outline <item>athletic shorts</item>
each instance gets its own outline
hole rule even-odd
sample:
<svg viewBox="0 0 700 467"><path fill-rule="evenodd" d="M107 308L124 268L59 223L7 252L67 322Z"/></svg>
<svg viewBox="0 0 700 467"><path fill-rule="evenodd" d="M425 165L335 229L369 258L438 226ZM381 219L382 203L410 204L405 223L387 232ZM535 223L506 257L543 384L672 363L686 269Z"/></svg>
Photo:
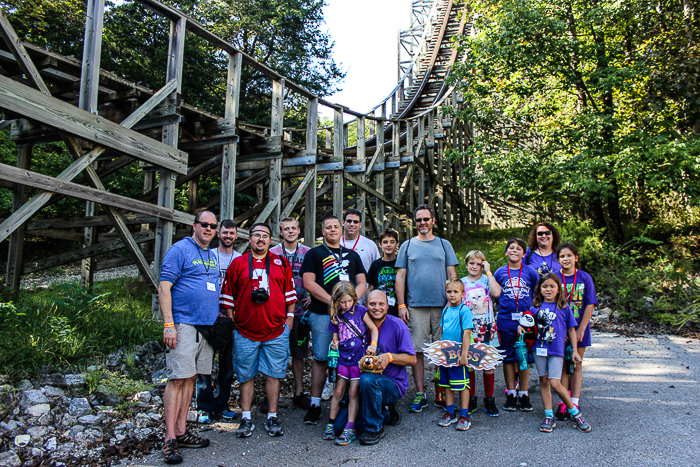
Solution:
<svg viewBox="0 0 700 467"><path fill-rule="evenodd" d="M537 370L539 376L549 376L549 379L556 379L561 380L564 358L557 356L539 356L535 355L535 362Z"/></svg>
<svg viewBox="0 0 700 467"><path fill-rule="evenodd" d="M166 348L166 369L169 380L190 378L199 374L204 375L211 375L211 370L214 351L212 347L201 334L199 334L194 325L175 323L175 330L177 333L177 342L174 349Z"/></svg>
<svg viewBox="0 0 700 467"><path fill-rule="evenodd" d="M277 337L268 341L261 342L248 339L241 335L238 330L234 331L234 344L235 350L233 360L238 382L243 384L255 377L257 373L262 373L273 378L281 379L285 377L289 358L289 329L286 325L283 333Z"/></svg>
<svg viewBox="0 0 700 467"><path fill-rule="evenodd" d="M309 351L310 331L308 324L304 325L301 325L301 316L295 316L290 334L290 353L293 358L302 359L307 359Z"/></svg>
<svg viewBox="0 0 700 467"><path fill-rule="evenodd" d="M467 367L461 365L454 367L447 367L439 366L439 379L438 384L439 386L448 388L454 391L461 391L469 388L469 380Z"/></svg>
<svg viewBox="0 0 700 467"><path fill-rule="evenodd" d="M347 380L359 380L361 375L361 371L359 366L351 366L339 365L338 370L338 375Z"/></svg>
<svg viewBox="0 0 700 467"><path fill-rule="evenodd" d="M425 344L429 344L437 340L441 340L442 332L440 325L442 315L443 307L409 307L410 319L409 318L408 325L416 352L421 352Z"/></svg>
<svg viewBox="0 0 700 467"><path fill-rule="evenodd" d="M327 361L329 347L332 340L333 333L327 330L330 322L330 316L313 313L309 313L309 318L311 329L313 348L313 358L317 361L323 362Z"/></svg>

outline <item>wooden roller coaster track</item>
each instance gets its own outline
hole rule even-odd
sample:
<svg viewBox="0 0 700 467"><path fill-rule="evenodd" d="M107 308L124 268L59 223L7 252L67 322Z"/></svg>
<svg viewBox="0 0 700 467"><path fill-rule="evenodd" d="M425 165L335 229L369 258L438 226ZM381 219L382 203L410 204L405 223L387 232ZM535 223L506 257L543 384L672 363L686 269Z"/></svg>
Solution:
<svg viewBox="0 0 700 467"><path fill-rule="evenodd" d="M49 51L19 39L5 16L0 12L0 95L1 129L9 126L11 138L17 145L17 167L0 164L0 188L13 190L13 213L0 224L0 241L9 239L6 287L18 291L21 275L81 260L83 285L91 285L94 271L135 263L141 275L155 291L162 259L174 240L186 235L196 212L207 209L218 211L219 219L235 218L240 238L248 238L245 227L255 222L269 222L275 232L282 217L295 216L303 226L303 243L314 246L321 218L331 213L341 217L343 210L354 206L363 213L363 230L371 230L374 237L384 228L392 226L405 238L412 235L412 209L425 202L436 208L439 229L445 236L481 225L502 227L506 224L470 184L466 161L449 162L443 157L447 149L461 150L470 142L470 125L455 119L441 109L461 106L461 97L444 83L451 66L460 58L451 41L455 35L468 33L470 26L454 0L435 0L412 63L387 98L366 114L324 100L237 49L182 12L154 0L135 0L170 22L166 85L154 92L99 68L104 0L89 0L82 62ZM188 30L229 56L224 116L215 115L181 102L185 39ZM242 67L251 67L272 81L270 127L247 124L238 118ZM31 170L32 145L62 140L75 160L54 178ZM82 243L82 248L32 262L23 261L23 241L31 234ZM144 190L138 200L108 191L103 180L131 163L143 168ZM86 201L86 216L78 218L31 219L39 210L66 196ZM307 100L307 128L298 130L284 127L284 98L289 92ZM201 204L198 200L199 178L211 173L221 174L221 194ZM258 202L247 211L234 215L235 193L248 193ZM318 105L333 108L333 127L318 129ZM175 210L175 189L188 184L188 211ZM99 260L99 256L125 248L130 256ZM305 131L306 145L292 141L292 131ZM318 147L319 132L326 134L325 147ZM27 186L40 190L27 200ZM348 146L351 127L357 144ZM101 205L104 215L99 215L95 205ZM356 120L344 121L348 114Z"/></svg>

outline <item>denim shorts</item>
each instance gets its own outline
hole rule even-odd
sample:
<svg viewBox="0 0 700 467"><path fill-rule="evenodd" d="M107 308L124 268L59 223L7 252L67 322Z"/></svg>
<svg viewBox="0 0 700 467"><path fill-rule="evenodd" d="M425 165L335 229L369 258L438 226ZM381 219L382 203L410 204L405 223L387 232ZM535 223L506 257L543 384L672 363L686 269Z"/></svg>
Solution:
<svg viewBox="0 0 700 467"><path fill-rule="evenodd" d="M564 358L557 356L535 356L535 362L537 370L539 376L547 376L551 379L557 379L561 380Z"/></svg>
<svg viewBox="0 0 700 467"><path fill-rule="evenodd" d="M309 319L311 328L313 347L313 358L318 361L323 362L327 361L329 347L332 340L332 332L328 331L328 327L330 322L330 315L322 315L315 313L309 313Z"/></svg>
<svg viewBox="0 0 700 467"><path fill-rule="evenodd" d="M238 330L234 331L234 354L233 361L238 383L244 383L254 378L256 374L261 373L271 377L281 379L285 377L290 354L289 343L290 329L285 324L285 329L281 335L269 341L261 342L250 340L241 335Z"/></svg>

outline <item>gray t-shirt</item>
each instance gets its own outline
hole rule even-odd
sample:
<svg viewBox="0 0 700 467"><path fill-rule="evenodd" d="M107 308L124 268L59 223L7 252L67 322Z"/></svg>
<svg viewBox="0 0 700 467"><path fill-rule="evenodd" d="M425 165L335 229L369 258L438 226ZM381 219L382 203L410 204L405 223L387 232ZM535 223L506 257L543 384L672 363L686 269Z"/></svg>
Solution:
<svg viewBox="0 0 700 467"><path fill-rule="evenodd" d="M212 253L216 258L219 276L219 286L221 287L227 270L233 260L242 255L235 250L230 254L225 254L220 252L217 247L217 249L212 249Z"/></svg>
<svg viewBox="0 0 700 467"><path fill-rule="evenodd" d="M408 241L404 242L401 246L397 257L395 267L406 269L408 296L406 302L407 306L428 307L442 307L446 305L445 283L447 278L446 267L460 264L449 241L437 237L429 241L422 241L415 237Z"/></svg>

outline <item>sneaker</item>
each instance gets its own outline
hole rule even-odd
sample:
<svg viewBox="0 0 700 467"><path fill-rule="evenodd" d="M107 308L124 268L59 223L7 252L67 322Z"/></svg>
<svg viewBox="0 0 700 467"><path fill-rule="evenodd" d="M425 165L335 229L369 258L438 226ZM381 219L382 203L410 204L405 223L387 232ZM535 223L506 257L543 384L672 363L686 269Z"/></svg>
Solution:
<svg viewBox="0 0 700 467"><path fill-rule="evenodd" d="M421 412L428 404L427 400L425 397L424 393L418 392L415 397L414 401L409 407L409 411L414 413Z"/></svg>
<svg viewBox="0 0 700 467"><path fill-rule="evenodd" d="M460 416L458 421L457 424L456 430L461 431L465 431L469 429L471 425L471 423L469 419L469 417L461 416Z"/></svg>
<svg viewBox="0 0 700 467"><path fill-rule="evenodd" d="M402 419L402 416L400 411L396 408L395 404L392 404L388 406L388 411L390 415L389 421L385 423L390 426L396 426L400 424Z"/></svg>
<svg viewBox="0 0 700 467"><path fill-rule="evenodd" d="M492 397L486 397L488 398L484 398L484 409L488 416L495 417L499 416L499 411L495 403L495 399Z"/></svg>
<svg viewBox="0 0 700 467"><path fill-rule="evenodd" d="M237 415L236 412L227 409L220 412L213 414L223 419L225 421L230 421L236 419Z"/></svg>
<svg viewBox="0 0 700 467"><path fill-rule="evenodd" d="M372 431L364 431L362 435L360 436L359 440L362 445L376 445L380 440L386 436L386 431L383 426L380 430L376 432Z"/></svg>
<svg viewBox="0 0 700 467"><path fill-rule="evenodd" d="M277 417L269 418L264 426L266 430L270 436L282 436L284 433L281 425Z"/></svg>
<svg viewBox="0 0 700 467"><path fill-rule="evenodd" d="M454 423L457 423L459 418L456 414L450 414L446 411L442 418L438 421L438 425L442 427L446 427L449 426Z"/></svg>
<svg viewBox="0 0 700 467"><path fill-rule="evenodd" d="M320 406L312 405L308 410L306 414L303 419L303 423L311 425L317 425L321 417L322 413L322 409Z"/></svg>
<svg viewBox="0 0 700 467"><path fill-rule="evenodd" d="M545 417L544 422L541 424L540 429L541 432L551 433L556 426L555 418L551 417Z"/></svg>
<svg viewBox="0 0 700 467"><path fill-rule="evenodd" d="M518 402L520 411L524 411L528 412L533 410L533 407L527 394L523 394L525 395L520 396Z"/></svg>
<svg viewBox="0 0 700 467"><path fill-rule="evenodd" d="M574 418L575 423L576 421L577 428L579 431L586 432L590 432L592 428L591 427L584 419L581 413L580 413L575 417Z"/></svg>
<svg viewBox="0 0 700 467"><path fill-rule="evenodd" d="M555 416L557 420L564 421L569 419L570 415L566 406L564 403L561 402L557 404L557 408L555 412Z"/></svg>
<svg viewBox="0 0 700 467"><path fill-rule="evenodd" d="M477 398L476 396L472 396L471 398L470 396L468 412L470 414L476 411L477 409Z"/></svg>
<svg viewBox="0 0 700 467"><path fill-rule="evenodd" d="M183 462L183 458L178 448L178 444L176 439L171 439L170 441L166 441L163 446L163 458L165 463L170 464L178 464Z"/></svg>
<svg viewBox="0 0 700 467"><path fill-rule="evenodd" d="M446 410L446 403L444 400L440 400L436 399L434 402L434 404L435 406L444 410Z"/></svg>
<svg viewBox="0 0 700 467"><path fill-rule="evenodd" d="M324 386L324 387L321 398L324 401L330 400L334 394L335 388L334 384L330 382L327 380Z"/></svg>
<svg viewBox="0 0 700 467"><path fill-rule="evenodd" d="M515 395L507 394L506 398L506 402L503 407L504 410L509 411L513 411L517 410L517 403L518 401Z"/></svg>
<svg viewBox="0 0 700 467"><path fill-rule="evenodd" d="M261 414L267 414L268 412L269 407L268 404L268 400L265 396L259 405L259 410Z"/></svg>
<svg viewBox="0 0 700 467"><path fill-rule="evenodd" d="M199 448L208 447L210 443L209 439L205 439L194 435L191 432L187 431L184 434L175 438L177 442L178 447L185 448Z"/></svg>
<svg viewBox="0 0 700 467"><path fill-rule="evenodd" d="M337 446L338 445L347 445L349 444L356 439L356 433L354 429L344 429L343 431L336 441Z"/></svg>
<svg viewBox="0 0 700 467"><path fill-rule="evenodd" d="M311 400L310 399L305 393L301 393L300 395L294 396L292 401L294 406L305 410L308 410L311 404Z"/></svg>
<svg viewBox="0 0 700 467"><path fill-rule="evenodd" d="M212 415L208 412L204 411L200 411L198 414L198 419L197 419L200 424L203 424L207 425L212 423L211 416Z"/></svg>
<svg viewBox="0 0 700 467"><path fill-rule="evenodd" d="M436 382L435 387L435 397L434 404L435 406L440 408L445 409L446 405L445 398L445 388L441 386L439 386Z"/></svg>
<svg viewBox="0 0 700 467"><path fill-rule="evenodd" d="M335 424L329 423L326 427L324 432L322 436L322 439L327 440L332 440L336 438L335 434L334 425Z"/></svg>
<svg viewBox="0 0 700 467"><path fill-rule="evenodd" d="M250 437L255 428L255 426L250 419L242 419L238 429L236 433L239 438Z"/></svg>

